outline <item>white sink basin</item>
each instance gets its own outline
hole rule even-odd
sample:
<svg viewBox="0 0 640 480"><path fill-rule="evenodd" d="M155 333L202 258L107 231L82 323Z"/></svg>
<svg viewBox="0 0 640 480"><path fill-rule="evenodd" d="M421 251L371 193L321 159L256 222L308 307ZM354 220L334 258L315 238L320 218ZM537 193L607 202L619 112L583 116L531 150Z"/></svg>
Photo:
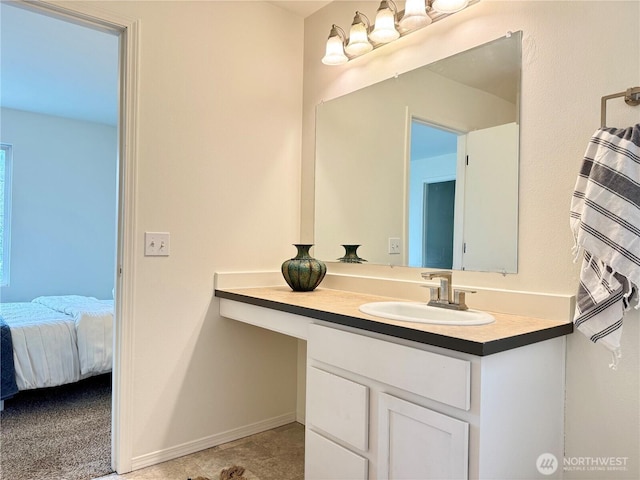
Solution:
<svg viewBox="0 0 640 480"><path fill-rule="evenodd" d="M466 310L462 311L430 306L423 303L392 301L387 302L374 302L361 305L358 309L362 312L371 315L384 318L409 322L448 325L479 325L488 324L494 322L495 318L491 315L485 312L474 310Z"/></svg>

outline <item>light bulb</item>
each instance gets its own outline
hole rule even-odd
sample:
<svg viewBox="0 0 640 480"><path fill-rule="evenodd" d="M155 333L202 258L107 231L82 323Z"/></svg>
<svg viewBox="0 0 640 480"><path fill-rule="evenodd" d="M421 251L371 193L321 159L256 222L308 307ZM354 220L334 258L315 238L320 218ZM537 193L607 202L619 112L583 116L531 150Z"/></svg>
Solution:
<svg viewBox="0 0 640 480"><path fill-rule="evenodd" d="M409 32L421 28L430 24L432 20L426 12L425 0L407 0L403 17L402 18L399 23L400 30L403 32Z"/></svg>
<svg viewBox="0 0 640 480"><path fill-rule="evenodd" d="M382 0L377 12L376 16L374 29L369 36L371 40L377 43L387 43L396 39L399 38L400 34L395 26L395 12L390 7L386 0Z"/></svg>
<svg viewBox="0 0 640 480"><path fill-rule="evenodd" d="M344 40L340 35L335 25L332 28L328 39L326 45L325 55L322 59L322 63L329 65L340 65L348 62L348 58L345 54L344 49Z"/></svg>
<svg viewBox="0 0 640 480"><path fill-rule="evenodd" d="M349 37L349 41L345 49L349 55L356 56L367 53L373 49L373 47L369 41L368 36L368 27L364 22L359 12L356 12L350 31Z"/></svg>
<svg viewBox="0 0 640 480"><path fill-rule="evenodd" d="M432 7L435 11L440 13L449 14L454 13L463 9L469 4L468 0L434 0Z"/></svg>

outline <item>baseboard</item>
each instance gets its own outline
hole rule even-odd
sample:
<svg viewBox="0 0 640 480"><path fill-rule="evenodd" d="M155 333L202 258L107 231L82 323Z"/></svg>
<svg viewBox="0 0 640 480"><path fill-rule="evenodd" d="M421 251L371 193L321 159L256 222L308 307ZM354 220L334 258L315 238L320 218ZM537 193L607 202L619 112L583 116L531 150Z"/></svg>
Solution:
<svg viewBox="0 0 640 480"><path fill-rule="evenodd" d="M166 449L139 456L132 459L132 470L136 470L154 465L187 455L251 435L292 423L296 421L296 412L289 412L289 413L237 428L202 438Z"/></svg>

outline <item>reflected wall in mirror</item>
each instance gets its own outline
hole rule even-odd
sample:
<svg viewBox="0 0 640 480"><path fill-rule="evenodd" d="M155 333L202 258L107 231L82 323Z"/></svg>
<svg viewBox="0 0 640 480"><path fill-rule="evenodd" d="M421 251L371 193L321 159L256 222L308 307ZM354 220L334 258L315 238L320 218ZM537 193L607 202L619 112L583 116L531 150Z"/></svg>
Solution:
<svg viewBox="0 0 640 480"><path fill-rule="evenodd" d="M319 105L316 112L315 239L314 256L325 261L337 261L343 254L342 244L361 245L358 253L372 264L512 273L517 272L519 107L522 33L518 32Z"/></svg>

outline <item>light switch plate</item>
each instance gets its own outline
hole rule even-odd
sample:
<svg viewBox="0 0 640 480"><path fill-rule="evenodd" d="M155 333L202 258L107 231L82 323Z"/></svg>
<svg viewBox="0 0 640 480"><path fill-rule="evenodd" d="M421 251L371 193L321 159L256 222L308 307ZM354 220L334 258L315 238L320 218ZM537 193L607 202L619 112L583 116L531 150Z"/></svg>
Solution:
<svg viewBox="0 0 640 480"><path fill-rule="evenodd" d="M400 254L401 252L401 239L396 237L390 237L388 240L388 254Z"/></svg>
<svg viewBox="0 0 640 480"><path fill-rule="evenodd" d="M170 252L170 234L167 232L145 232L145 256L168 256Z"/></svg>

